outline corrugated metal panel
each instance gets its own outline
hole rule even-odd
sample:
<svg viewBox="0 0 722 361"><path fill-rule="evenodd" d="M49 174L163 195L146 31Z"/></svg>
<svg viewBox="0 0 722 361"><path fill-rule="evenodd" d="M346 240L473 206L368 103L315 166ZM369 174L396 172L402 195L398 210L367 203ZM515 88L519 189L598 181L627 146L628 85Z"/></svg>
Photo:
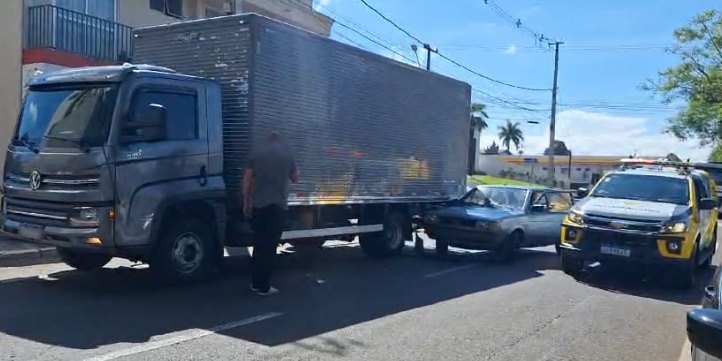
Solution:
<svg viewBox="0 0 722 361"><path fill-rule="evenodd" d="M144 62L171 67L180 72L214 78L223 84L224 111L227 181L232 186L239 184L241 167L247 158L249 129L254 142L258 142L270 131L280 131L293 147L302 175L302 182L291 187L291 201L302 203L325 203L404 199L439 199L464 190L468 150L470 87L466 84L412 67L256 15L239 15L140 30L136 45L136 62Z"/></svg>
<svg viewBox="0 0 722 361"><path fill-rule="evenodd" d="M159 26L136 30L134 44L134 62L166 66L182 73L214 79L221 84L224 133L224 177L228 188L235 192L239 191L250 145L249 126L249 79L251 39L250 25L245 18L231 17L225 17L207 21L196 21L179 24L175 26Z"/></svg>

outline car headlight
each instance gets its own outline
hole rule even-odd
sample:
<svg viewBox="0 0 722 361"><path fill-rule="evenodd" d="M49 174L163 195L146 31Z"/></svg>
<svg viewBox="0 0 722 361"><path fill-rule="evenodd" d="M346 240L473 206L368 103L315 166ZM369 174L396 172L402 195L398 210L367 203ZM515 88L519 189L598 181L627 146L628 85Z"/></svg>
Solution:
<svg viewBox="0 0 722 361"><path fill-rule="evenodd" d="M567 220L573 224L582 225L584 224L584 218L582 214L572 211L570 211L567 216Z"/></svg>
<svg viewBox="0 0 722 361"><path fill-rule="evenodd" d="M70 224L77 226L93 226L98 224L98 215L99 213L97 208L81 208L77 210L76 216L70 217Z"/></svg>
<svg viewBox="0 0 722 361"><path fill-rule="evenodd" d="M688 222L669 222L662 225L661 230L662 233L682 233L686 232L688 226Z"/></svg>
<svg viewBox="0 0 722 361"><path fill-rule="evenodd" d="M476 229L486 231L495 231L501 228L499 222L487 221L477 221L476 224Z"/></svg>

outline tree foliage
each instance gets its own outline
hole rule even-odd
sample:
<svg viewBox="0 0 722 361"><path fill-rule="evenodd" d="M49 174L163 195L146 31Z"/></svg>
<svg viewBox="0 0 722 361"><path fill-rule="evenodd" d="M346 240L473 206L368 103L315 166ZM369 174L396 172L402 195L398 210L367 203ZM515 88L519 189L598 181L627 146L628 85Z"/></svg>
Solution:
<svg viewBox="0 0 722 361"><path fill-rule="evenodd" d="M708 161L711 162L721 162L722 164L722 145L720 144L716 144L709 156Z"/></svg>
<svg viewBox="0 0 722 361"><path fill-rule="evenodd" d="M486 111L486 105L482 103L471 103L471 114L472 128L481 132L489 127L487 121L489 117Z"/></svg>
<svg viewBox="0 0 722 361"><path fill-rule="evenodd" d="M660 72L658 81L648 83L645 88L656 92L662 96L665 103L683 102L687 105L670 119L668 132L681 139L697 138L701 144L719 144L722 140L722 13L710 9L695 17L690 24L675 31L676 44L667 51L679 57L679 64Z"/></svg>
<svg viewBox="0 0 722 361"><path fill-rule="evenodd" d="M519 122L512 123L510 120L506 120L506 122L503 126L499 126L499 133L498 135L502 145L505 147L507 152L510 153L510 148L512 143L517 150L521 147L520 146L524 139L522 130L521 130Z"/></svg>
<svg viewBox="0 0 722 361"><path fill-rule="evenodd" d="M571 154L571 152L563 141L555 140L554 147L554 155L567 156ZM545 155L549 155L550 150L549 150L548 146L543 153Z"/></svg>
<svg viewBox="0 0 722 361"><path fill-rule="evenodd" d="M499 154L500 149L499 148L499 147L494 140L491 145L483 150L483 154L490 155L494 155Z"/></svg>

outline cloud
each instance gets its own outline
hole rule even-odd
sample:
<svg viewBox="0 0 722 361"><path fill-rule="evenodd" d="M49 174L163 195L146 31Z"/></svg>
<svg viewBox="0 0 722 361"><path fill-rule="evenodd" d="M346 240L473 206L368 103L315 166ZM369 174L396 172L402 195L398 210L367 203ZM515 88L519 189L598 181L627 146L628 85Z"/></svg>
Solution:
<svg viewBox="0 0 722 361"><path fill-rule="evenodd" d="M315 0L314 3L313 7L315 11L321 11L321 12L328 8L331 4L332 0Z"/></svg>
<svg viewBox="0 0 722 361"><path fill-rule="evenodd" d="M555 139L564 141L572 151L574 155L600 155L625 157L635 153L648 156L663 156L672 152L684 159L690 158L694 161L705 161L712 150L708 147L702 147L695 141L681 141L658 130L650 130L651 124L650 119L642 117L630 116L621 116L613 114L591 112L575 109L571 109L560 112L557 117ZM542 154L549 142L548 122L537 125L528 125L522 122L522 127L525 132L524 150L526 154ZM482 135L481 144L483 149L494 141L499 142L497 135L498 131L492 124ZM531 134L536 127L545 127L543 134L537 133Z"/></svg>
<svg viewBox="0 0 722 361"><path fill-rule="evenodd" d="M504 53L508 55L512 55L516 54L518 49L516 45L514 43L504 50Z"/></svg>

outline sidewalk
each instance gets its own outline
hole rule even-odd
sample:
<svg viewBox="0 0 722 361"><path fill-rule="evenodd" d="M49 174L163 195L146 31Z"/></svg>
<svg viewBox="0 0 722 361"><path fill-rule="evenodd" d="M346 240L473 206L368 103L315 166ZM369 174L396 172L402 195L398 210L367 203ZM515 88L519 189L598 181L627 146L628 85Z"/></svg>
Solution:
<svg viewBox="0 0 722 361"><path fill-rule="evenodd" d="M58 259L54 247L42 246L23 242L7 238L0 238L0 267L4 267L22 265L27 265L45 263Z"/></svg>

